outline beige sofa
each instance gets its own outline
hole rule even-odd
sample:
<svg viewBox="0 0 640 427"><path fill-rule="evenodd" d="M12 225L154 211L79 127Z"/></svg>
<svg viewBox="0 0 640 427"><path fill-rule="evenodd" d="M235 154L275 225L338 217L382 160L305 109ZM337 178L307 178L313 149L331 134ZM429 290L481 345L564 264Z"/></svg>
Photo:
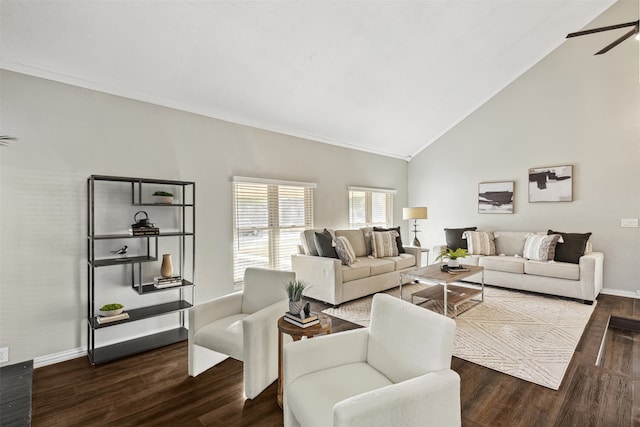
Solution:
<svg viewBox="0 0 640 427"><path fill-rule="evenodd" d="M340 259L328 258L319 256L314 240L314 233L323 230L307 230L301 233L301 254L292 255L292 269L296 274L296 278L306 282L311 286L303 293L308 297L331 304L335 306L345 302L399 286L399 273L416 269L421 263L421 253L418 249L405 247L406 253L401 253L395 257L373 258L371 249L370 236L371 228L363 228L356 230L329 230L335 237L343 236L348 239L355 252L357 261L350 266L344 265Z"/></svg>
<svg viewBox="0 0 640 427"><path fill-rule="evenodd" d="M536 261L523 258L523 250L527 236L531 234L548 234L544 232L529 232L493 231L496 255L471 255L461 259L462 264L478 265L484 267L484 280L485 284L514 289L530 291L578 299L590 304L596 299L603 286L603 272L604 254L600 252L593 252L591 243L587 242L585 254L579 258L579 263L575 263L552 261ZM482 278L481 274L477 274L464 280L480 283ZM439 254L446 245L440 245L433 248L434 254Z"/></svg>

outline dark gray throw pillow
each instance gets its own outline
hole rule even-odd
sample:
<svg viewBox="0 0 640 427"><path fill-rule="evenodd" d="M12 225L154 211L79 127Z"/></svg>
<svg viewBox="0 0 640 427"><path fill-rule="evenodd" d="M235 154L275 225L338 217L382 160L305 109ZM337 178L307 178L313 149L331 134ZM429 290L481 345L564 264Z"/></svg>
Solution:
<svg viewBox="0 0 640 427"><path fill-rule="evenodd" d="M445 234L447 247L454 250L460 248L464 249L468 249L467 243L466 239L463 239L462 236L465 231L476 231L478 227L468 227L464 228L444 228Z"/></svg>
<svg viewBox="0 0 640 427"><path fill-rule="evenodd" d="M334 258L339 258L335 249L332 244L333 238L330 232L325 228L322 233L315 232L314 236L314 240L319 256L323 257Z"/></svg>
<svg viewBox="0 0 640 427"><path fill-rule="evenodd" d="M402 241L401 236L400 226L393 228L389 228L373 227L373 231L383 232L386 231L395 231L399 234L396 238L396 242L399 254L400 253L406 253L406 250L404 249Z"/></svg>
<svg viewBox="0 0 640 427"><path fill-rule="evenodd" d="M579 264L579 259L584 255L587 243L592 233L568 233L548 230L548 235L553 234L558 234L562 236L563 243L557 242L554 259L555 261Z"/></svg>

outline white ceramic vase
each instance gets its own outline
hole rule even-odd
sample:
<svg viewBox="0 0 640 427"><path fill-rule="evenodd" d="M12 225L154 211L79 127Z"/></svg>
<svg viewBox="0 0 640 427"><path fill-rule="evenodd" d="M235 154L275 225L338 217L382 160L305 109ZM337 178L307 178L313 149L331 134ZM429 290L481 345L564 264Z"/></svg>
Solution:
<svg viewBox="0 0 640 427"><path fill-rule="evenodd" d="M460 262L459 261L457 258L455 259L449 259L448 262L448 267L459 267Z"/></svg>
<svg viewBox="0 0 640 427"><path fill-rule="evenodd" d="M300 301L289 301L289 311L293 314L298 314L302 311L303 307L303 303L302 300L298 300Z"/></svg>

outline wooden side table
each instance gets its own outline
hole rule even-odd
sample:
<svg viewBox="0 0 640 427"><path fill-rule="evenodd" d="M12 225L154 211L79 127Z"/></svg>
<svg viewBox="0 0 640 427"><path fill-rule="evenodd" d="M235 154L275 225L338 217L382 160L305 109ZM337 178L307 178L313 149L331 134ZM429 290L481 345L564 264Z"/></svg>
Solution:
<svg viewBox="0 0 640 427"><path fill-rule="evenodd" d="M277 400L280 407L283 408L283 334L288 334L296 341L300 340L304 337L311 338L316 335L325 334L330 334L332 325L331 318L325 314L318 313L318 316L320 323L309 327L303 328L286 321L283 316L278 319L278 343L279 347L278 356L278 385Z"/></svg>

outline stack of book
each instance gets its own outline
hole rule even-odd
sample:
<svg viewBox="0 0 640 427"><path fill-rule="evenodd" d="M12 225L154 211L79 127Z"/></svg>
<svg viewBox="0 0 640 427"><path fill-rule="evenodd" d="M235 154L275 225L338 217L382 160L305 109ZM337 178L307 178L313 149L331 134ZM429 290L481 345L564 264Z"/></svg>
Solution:
<svg viewBox="0 0 640 427"><path fill-rule="evenodd" d="M119 314L111 316L97 316L96 320L99 324L103 324L121 320L128 319L130 315L126 312L124 312Z"/></svg>
<svg viewBox="0 0 640 427"><path fill-rule="evenodd" d="M303 318L298 314L294 314L290 312L285 312L284 320L297 326L304 328L319 324L319 320L316 312L310 312L309 316Z"/></svg>
<svg viewBox="0 0 640 427"><path fill-rule="evenodd" d="M175 276L168 277L158 276L154 276L154 286L158 289L162 289L162 288L178 286L182 285L182 277L179 275Z"/></svg>
<svg viewBox="0 0 640 427"><path fill-rule="evenodd" d="M160 234L159 229L158 227L132 227L134 228L129 228L129 231L130 235L134 236L147 235L158 235Z"/></svg>

